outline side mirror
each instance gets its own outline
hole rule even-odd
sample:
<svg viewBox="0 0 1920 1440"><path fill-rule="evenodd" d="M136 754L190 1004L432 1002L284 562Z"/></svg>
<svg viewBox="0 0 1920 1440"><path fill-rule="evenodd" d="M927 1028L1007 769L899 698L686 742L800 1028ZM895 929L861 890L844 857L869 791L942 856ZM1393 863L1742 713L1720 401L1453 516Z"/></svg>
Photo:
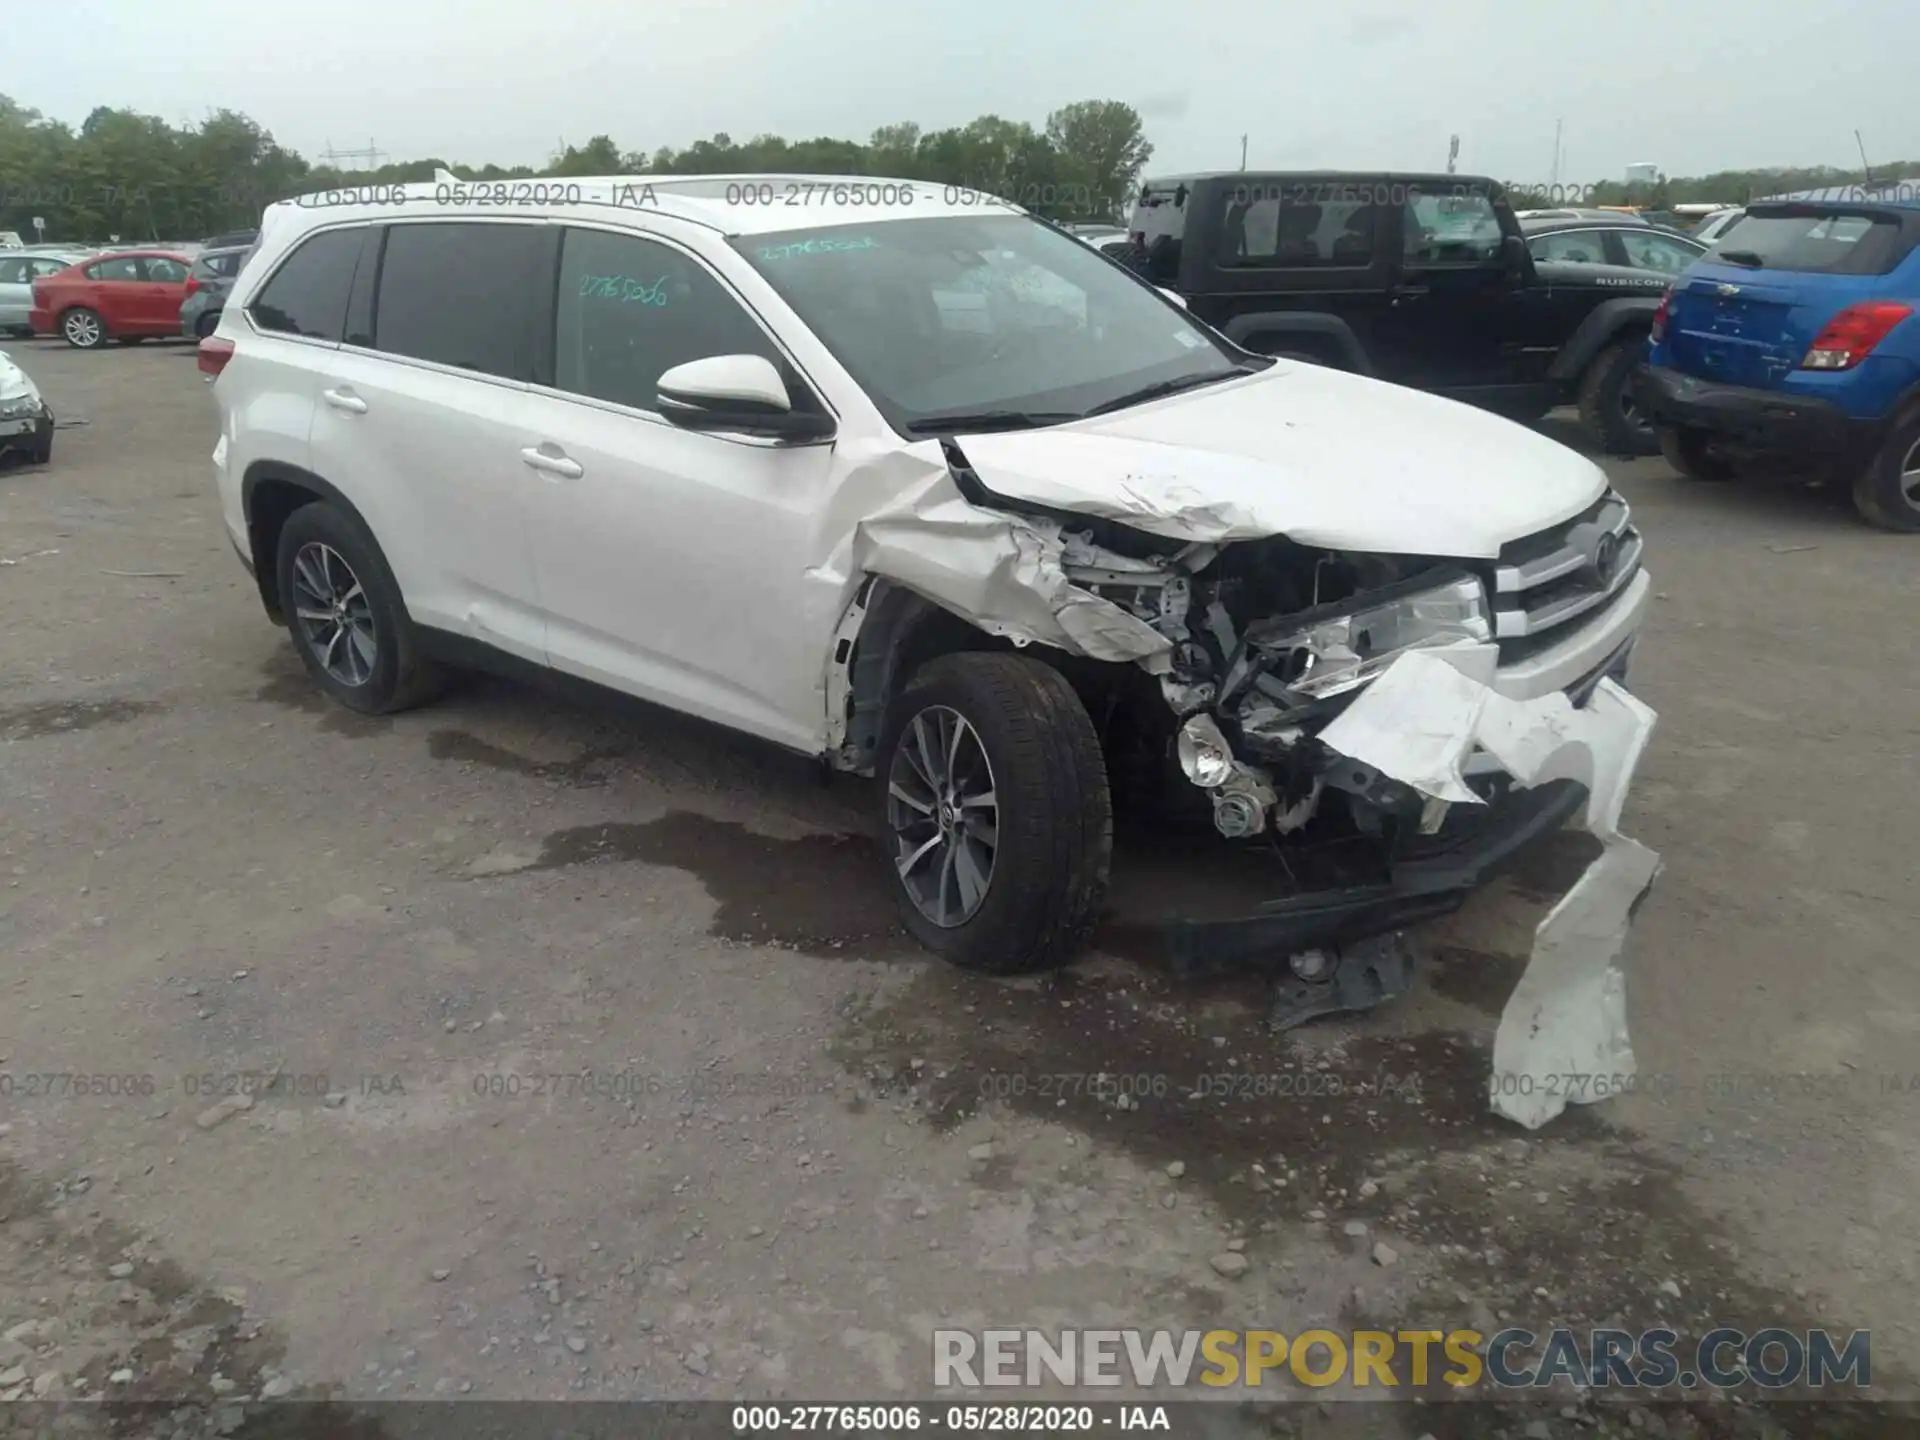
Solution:
<svg viewBox="0 0 1920 1440"><path fill-rule="evenodd" d="M1517 235L1505 235L1503 239L1501 252L1503 267L1508 277L1516 283L1523 281L1530 270L1530 256L1525 239Z"/></svg>
<svg viewBox="0 0 1920 1440"><path fill-rule="evenodd" d="M685 429L705 432L728 431L800 440L827 438L835 432L830 417L793 411L785 383L776 367L763 356L744 354L709 356L673 367L660 376L656 386L659 412L671 422Z"/></svg>
<svg viewBox="0 0 1920 1440"><path fill-rule="evenodd" d="M1188 303L1185 297L1175 290L1163 286L1158 288L1163 296L1184 310L1188 308Z"/></svg>

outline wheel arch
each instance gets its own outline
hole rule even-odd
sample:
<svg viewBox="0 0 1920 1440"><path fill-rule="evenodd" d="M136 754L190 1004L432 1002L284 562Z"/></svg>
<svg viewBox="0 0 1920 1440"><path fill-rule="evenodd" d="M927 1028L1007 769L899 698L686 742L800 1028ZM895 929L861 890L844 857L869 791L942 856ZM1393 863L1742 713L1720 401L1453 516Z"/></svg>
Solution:
<svg viewBox="0 0 1920 1440"><path fill-rule="evenodd" d="M318 474L284 462L261 460L249 465L242 479L241 499L257 585L267 614L277 624L287 624L278 584L277 554L280 535L290 515L307 504L328 502L342 509L371 536L373 532L355 505L337 488Z"/></svg>
<svg viewBox="0 0 1920 1440"><path fill-rule="evenodd" d="M1602 302L1591 311L1562 346L1549 369L1549 378L1556 381L1579 382L1587 368L1604 350L1631 333L1638 331L1650 334L1653 315L1660 301L1652 297L1635 296L1614 298Z"/></svg>
<svg viewBox="0 0 1920 1440"><path fill-rule="evenodd" d="M837 632L828 665L828 761L836 768L867 776L873 771L889 706L918 669L939 656L970 651L1010 651L1016 648L1010 641L987 633L965 617L883 576L870 573L860 587Z"/></svg>

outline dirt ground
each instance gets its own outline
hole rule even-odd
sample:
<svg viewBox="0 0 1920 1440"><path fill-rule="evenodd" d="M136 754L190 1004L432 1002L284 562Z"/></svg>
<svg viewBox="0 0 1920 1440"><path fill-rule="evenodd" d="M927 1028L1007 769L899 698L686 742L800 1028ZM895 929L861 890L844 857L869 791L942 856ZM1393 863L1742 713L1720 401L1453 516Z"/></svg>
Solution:
<svg viewBox="0 0 1920 1440"><path fill-rule="evenodd" d="M935 1326L1594 1326L1872 1328L1877 1392L1910 1396L1920 1271L1919 660L1912 624L1920 551L1813 492L1686 485L1656 461L1608 464L1645 530L1658 593L1633 680L1662 718L1623 827L1665 858L1628 950L1631 1024L1646 1091L1577 1111L1530 1136L1486 1111L1490 1034L1538 919L1572 872L1549 857L1420 937L1430 956L1411 997L1371 1016L1272 1035L1260 982L1176 984L1139 938L1156 905L1192 882L1195 858L1121 847L1115 909L1094 953L1062 975L1008 984L924 959L893 925L867 838L866 792L739 738L661 713L476 679L428 710L372 722L321 702L225 542L212 484L213 403L185 345L80 352L27 342L11 347L63 417L52 468L0 472L0 1077L0 1395L243 1402L253 1397L867 1399L929 1395ZM1247 1425L1297 1435L1785 1434L1811 1429L1819 1412L1732 1402L1629 1412L1616 1398L1567 1394L1510 1421L1443 1404L1387 1407L1346 1391ZM1123 1108L1093 1075L1148 1077L1146 1099ZM1208 1077L1282 1076L1257 1099Z"/></svg>

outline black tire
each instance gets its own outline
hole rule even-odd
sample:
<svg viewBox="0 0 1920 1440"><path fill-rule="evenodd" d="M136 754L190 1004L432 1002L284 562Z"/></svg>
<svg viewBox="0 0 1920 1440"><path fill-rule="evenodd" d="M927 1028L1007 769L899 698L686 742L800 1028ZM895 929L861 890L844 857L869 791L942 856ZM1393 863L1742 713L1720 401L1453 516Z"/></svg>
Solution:
<svg viewBox="0 0 1920 1440"><path fill-rule="evenodd" d="M964 968L997 974L1025 973L1065 965L1086 945L1098 918L1108 881L1112 842L1111 802L1099 739L1079 698L1059 671L1034 658L1009 653L962 653L937 658L922 668L891 706L876 771L886 875L907 929L930 951ZM985 782L994 799L992 860L976 908L953 924L940 924L923 911L900 871L901 846L916 847L919 832L897 829L895 816L909 813L895 797L896 761L920 774L900 751L911 743L917 716L929 727L954 714L965 721L986 760Z"/></svg>
<svg viewBox="0 0 1920 1440"><path fill-rule="evenodd" d="M413 708L436 697L448 683L445 670L421 656L399 588L376 543L356 517L328 502L313 502L293 512L281 530L276 558L278 592L296 651L317 685L342 704L364 714L386 714ZM358 582L365 605L355 609L356 623L371 639L373 653L364 677L356 682L331 669L320 650L321 636L346 626L307 623L299 613L301 597L311 589L304 579L296 584L296 563L310 547L323 547L332 553L323 573L344 590L335 561L344 562L348 580ZM339 647L329 647L337 666L365 660L363 648L347 657ZM306 574L311 577L316 556L308 552ZM342 635L339 644L352 647L351 635Z"/></svg>
<svg viewBox="0 0 1920 1440"><path fill-rule="evenodd" d="M1660 452L1659 440L1653 426L1644 418L1631 387L1634 373L1644 358L1646 339L1638 336L1609 346L1591 361L1578 386L1577 401L1581 420L1596 446L1608 454L1650 456Z"/></svg>
<svg viewBox="0 0 1920 1440"><path fill-rule="evenodd" d="M1710 451L1706 437L1697 430L1676 426L1662 425L1656 428L1660 452L1670 467L1684 478L1700 482L1718 483L1736 478L1736 470L1729 462Z"/></svg>
<svg viewBox="0 0 1920 1440"><path fill-rule="evenodd" d="M1868 522L1880 528L1903 533L1920 532L1920 411L1915 411L1895 425L1875 457L1853 478L1853 498L1857 512Z"/></svg>
<svg viewBox="0 0 1920 1440"><path fill-rule="evenodd" d="M103 317L89 307L74 307L62 313L59 327L62 338L73 348L92 349L103 347L109 337Z"/></svg>
<svg viewBox="0 0 1920 1440"><path fill-rule="evenodd" d="M217 311L201 315L196 323L196 338L204 339L213 334L219 323L222 313Z"/></svg>

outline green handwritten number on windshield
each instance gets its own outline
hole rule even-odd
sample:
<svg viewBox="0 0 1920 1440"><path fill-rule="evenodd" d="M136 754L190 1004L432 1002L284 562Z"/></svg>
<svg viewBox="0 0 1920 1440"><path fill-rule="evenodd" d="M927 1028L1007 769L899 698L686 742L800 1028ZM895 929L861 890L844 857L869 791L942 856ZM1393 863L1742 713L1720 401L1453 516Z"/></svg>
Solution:
<svg viewBox="0 0 1920 1440"><path fill-rule="evenodd" d="M873 236L856 237L819 237L801 242L759 247L758 254L763 261L772 261L806 255L841 253L870 250L878 248Z"/></svg>
<svg viewBox="0 0 1920 1440"><path fill-rule="evenodd" d="M580 298L591 298L663 308L668 304L667 276L663 275L648 286L631 277L614 275L601 276L587 275L582 277L579 288Z"/></svg>

